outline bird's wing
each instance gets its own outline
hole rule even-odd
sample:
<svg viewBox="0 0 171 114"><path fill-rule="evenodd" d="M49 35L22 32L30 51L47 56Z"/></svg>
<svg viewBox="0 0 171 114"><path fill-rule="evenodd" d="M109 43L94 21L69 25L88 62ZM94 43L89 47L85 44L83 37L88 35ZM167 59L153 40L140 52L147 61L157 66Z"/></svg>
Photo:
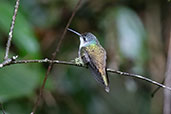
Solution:
<svg viewBox="0 0 171 114"><path fill-rule="evenodd" d="M88 65L88 67L91 71L96 80L100 83L106 87L107 86L108 86L109 81L106 71L106 51L102 48L104 47L93 45L90 47L83 47L81 51L82 52L84 52L80 55L82 55L83 62Z"/></svg>

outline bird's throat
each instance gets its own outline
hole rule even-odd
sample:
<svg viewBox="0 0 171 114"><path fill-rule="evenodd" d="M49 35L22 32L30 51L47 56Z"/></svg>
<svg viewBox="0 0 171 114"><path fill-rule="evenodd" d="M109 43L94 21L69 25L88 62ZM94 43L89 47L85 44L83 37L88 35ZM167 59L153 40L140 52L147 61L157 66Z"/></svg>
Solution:
<svg viewBox="0 0 171 114"><path fill-rule="evenodd" d="M98 43L95 41L89 41L87 42L83 41L80 37L80 48L85 47L92 45L96 45Z"/></svg>

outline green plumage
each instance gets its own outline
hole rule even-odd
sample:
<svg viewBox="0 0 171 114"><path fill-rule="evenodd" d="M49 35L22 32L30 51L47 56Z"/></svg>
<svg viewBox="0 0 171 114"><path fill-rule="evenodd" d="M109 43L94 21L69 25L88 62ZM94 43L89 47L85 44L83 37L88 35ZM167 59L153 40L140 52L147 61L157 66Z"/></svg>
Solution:
<svg viewBox="0 0 171 114"><path fill-rule="evenodd" d="M98 44L91 44L85 47L82 47L80 51L81 51L80 54L81 52L81 57L84 63L88 65L88 67L91 71L93 75L94 75L96 80L104 86L105 86L106 89L109 89L109 81L106 71L106 52L102 46Z"/></svg>
<svg viewBox="0 0 171 114"><path fill-rule="evenodd" d="M106 70L106 53L105 49L101 46L99 42L96 38L92 33L87 33L81 34L73 30L68 28L68 30L80 36L80 43L79 54L79 58L81 58L84 64L86 64L90 70L97 81L105 87L106 92L109 92L109 81Z"/></svg>

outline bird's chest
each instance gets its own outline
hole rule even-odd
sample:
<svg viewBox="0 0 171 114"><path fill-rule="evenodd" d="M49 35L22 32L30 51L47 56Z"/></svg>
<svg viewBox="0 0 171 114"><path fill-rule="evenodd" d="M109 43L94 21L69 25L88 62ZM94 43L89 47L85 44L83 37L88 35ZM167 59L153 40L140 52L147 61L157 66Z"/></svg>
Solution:
<svg viewBox="0 0 171 114"><path fill-rule="evenodd" d="M96 45L88 45L90 46L82 47L79 49L79 56L83 56L87 55L90 56L88 55L94 56L95 54L95 56L100 54L100 52L101 48Z"/></svg>

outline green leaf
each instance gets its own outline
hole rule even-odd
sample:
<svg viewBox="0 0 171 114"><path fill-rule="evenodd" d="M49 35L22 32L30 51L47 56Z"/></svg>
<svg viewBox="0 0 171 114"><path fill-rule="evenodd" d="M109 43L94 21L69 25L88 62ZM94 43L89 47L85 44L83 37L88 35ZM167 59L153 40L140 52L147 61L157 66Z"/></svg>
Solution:
<svg viewBox="0 0 171 114"><path fill-rule="evenodd" d="M31 68L27 65L23 65L25 64L21 65L17 65L13 66L13 65L6 67L5 67L2 69L0 69L0 100L2 101L6 100L23 96L31 94L35 88L39 80L40 73L37 72L35 68Z"/></svg>
<svg viewBox="0 0 171 114"><path fill-rule="evenodd" d="M20 54L19 52L20 57L21 55L24 56L27 54L32 57L37 57L39 55L40 49L37 39L34 33L33 28L27 19L23 16L21 12L20 13L21 8L19 8L19 11L16 18L16 22L15 24L13 37L12 41L19 50ZM11 5L7 2L1 2L0 5L0 30L1 30L6 34L8 34L10 27L10 26L12 19L13 12L14 8L14 4L12 5Z"/></svg>
<svg viewBox="0 0 171 114"><path fill-rule="evenodd" d="M116 22L118 33L119 38L119 42L120 48L122 52L125 56L129 58L134 59L138 58L141 54L142 46L143 48L143 43L146 37L145 37L146 35L144 27L140 19L134 11L128 8L124 7L118 7L116 10Z"/></svg>
<svg viewBox="0 0 171 114"><path fill-rule="evenodd" d="M119 6L115 7L108 9L106 15L101 19L103 19L101 24L100 25L106 35L106 38L108 38L108 45L114 45L113 48L112 47L108 47L115 51L115 53L119 53L121 62L125 63L125 60L132 60L130 61L134 62L134 66L133 71L143 72L143 66L145 62L146 62L148 57L147 42L147 34L144 27L142 22L138 15L131 9L127 7L123 6ZM116 47L118 47L118 50L115 50L115 46Z"/></svg>

